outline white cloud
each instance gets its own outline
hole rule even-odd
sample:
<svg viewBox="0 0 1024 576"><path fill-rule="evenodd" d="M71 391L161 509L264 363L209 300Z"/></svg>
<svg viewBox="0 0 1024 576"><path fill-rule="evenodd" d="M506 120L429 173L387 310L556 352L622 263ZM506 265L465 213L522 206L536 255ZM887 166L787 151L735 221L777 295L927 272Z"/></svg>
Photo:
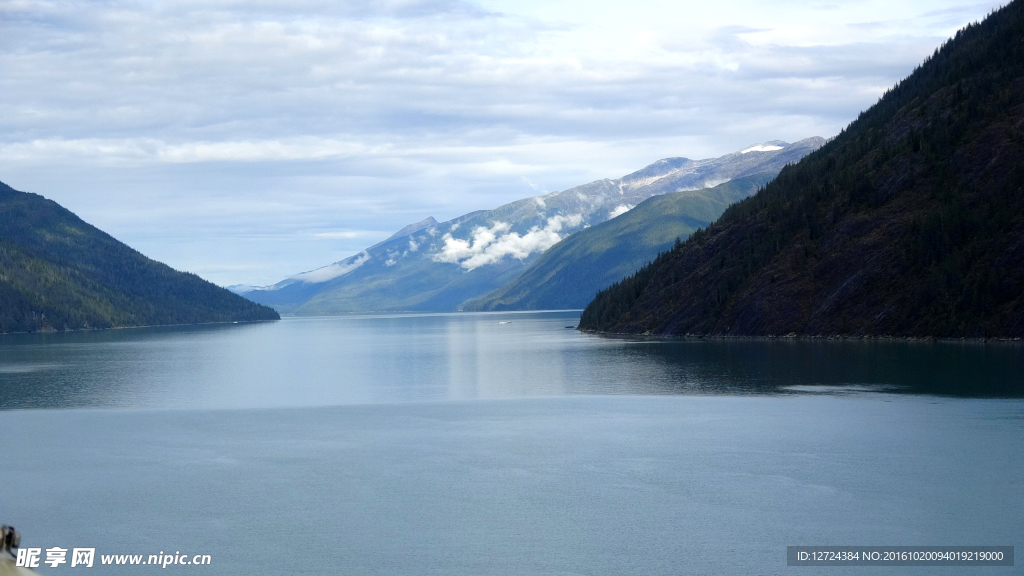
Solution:
<svg viewBox="0 0 1024 576"><path fill-rule="evenodd" d="M365 251L352 258L339 262L311 271L291 276L291 278L297 280L308 283L322 283L347 274L358 268L370 260L370 255Z"/></svg>
<svg viewBox="0 0 1024 576"><path fill-rule="evenodd" d="M432 260L436 262L459 263L482 253L485 249L496 241L499 236L507 232L510 228L509 224L501 222L496 222L489 228L481 226L474 229L469 239L455 239L450 232L445 234L442 238L444 245L438 253L432 256ZM452 230L457 228L453 225Z"/></svg>
<svg viewBox="0 0 1024 576"><path fill-rule="evenodd" d="M632 205L624 204L618 206L612 210L609 214L609 219L617 217L629 211L635 207Z"/></svg>
<svg viewBox="0 0 1024 576"><path fill-rule="evenodd" d="M535 226L522 235L509 231L509 224L496 222L489 228L481 226L474 229L469 240L456 239L446 233L442 238L445 244L440 251L431 258L437 262L459 263L467 271L486 265L497 263L507 256L522 260L534 253L543 252L561 240L560 233L564 227L574 228L582 225L583 217L579 213L566 216L560 215L548 218L544 226Z"/></svg>
<svg viewBox="0 0 1024 576"><path fill-rule="evenodd" d="M760 141L834 135L962 25L980 18L1002 2L987 0L850 0L768 3L746 0L711 3L644 1L401 0L338 2L300 0L150 2L17 0L0 4L0 181L51 197L112 234L178 267L196 269L232 258L271 260L257 278L226 271L210 278L222 284L271 282L293 272L296 262L328 262L342 255L310 233L316 230L397 230L416 215L433 214L444 220L535 194L622 175L666 156L714 157ZM198 239L185 255L181 238ZM344 245L345 256L365 246ZM202 246L218 245L217 258ZM309 244L288 241L301 235Z"/></svg>
<svg viewBox="0 0 1024 576"><path fill-rule="evenodd" d="M740 151L741 154L744 154L752 152L756 152L771 151L780 150L784 147L781 146L768 144L758 144L745 149Z"/></svg>

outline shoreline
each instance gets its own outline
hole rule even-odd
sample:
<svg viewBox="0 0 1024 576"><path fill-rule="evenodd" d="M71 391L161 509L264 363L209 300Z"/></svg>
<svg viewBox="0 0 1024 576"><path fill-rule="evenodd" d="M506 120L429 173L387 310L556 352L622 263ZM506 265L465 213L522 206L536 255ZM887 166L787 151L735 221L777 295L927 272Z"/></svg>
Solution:
<svg viewBox="0 0 1024 576"><path fill-rule="evenodd" d="M978 344L997 343L1020 344L1024 343L1024 338L1016 337L958 337L913 336L871 335L811 335L791 333L783 335L734 335L688 334L677 335L667 334L613 332L577 328L577 331L591 335L616 338L635 338L655 340L722 340L767 341L869 341L902 342L941 343L969 343Z"/></svg>
<svg viewBox="0 0 1024 576"><path fill-rule="evenodd" d="M119 330L146 328L175 327L192 326L201 326L225 324L245 324L281 321L277 319L247 320L207 322L190 323L168 324L134 325L130 326L115 326L100 328L82 328L59 330L56 329L50 330L0 332L0 336L13 335L54 334L59 334L92 331Z"/></svg>

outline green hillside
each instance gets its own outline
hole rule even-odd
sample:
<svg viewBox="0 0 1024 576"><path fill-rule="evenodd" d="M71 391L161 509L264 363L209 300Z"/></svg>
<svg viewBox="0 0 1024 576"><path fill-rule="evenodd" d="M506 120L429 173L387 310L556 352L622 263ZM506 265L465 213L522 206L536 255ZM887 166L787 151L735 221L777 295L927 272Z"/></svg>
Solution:
<svg viewBox="0 0 1024 576"><path fill-rule="evenodd" d="M718 221L632 276L598 295L582 314L580 329L625 333L732 335L874 335L944 337L1024 337L1024 2L1017 0L978 24L967 27L823 148L783 171L762 192L728 209Z"/></svg>
<svg viewBox="0 0 1024 576"><path fill-rule="evenodd" d="M669 249L678 238L685 239L698 228L704 227L720 216L727 206L749 196L770 181L774 173L739 178L712 188L670 193L650 198L624 214L571 235L548 250L514 281L478 299L467 303L464 310L525 310L582 308L602 289L631 274L651 261L661 252Z"/></svg>
<svg viewBox="0 0 1024 576"><path fill-rule="evenodd" d="M249 301L192 274L179 272L148 258L87 223L56 203L35 194L19 192L0 182L0 333L258 320L279 319L278 313L269 308Z"/></svg>

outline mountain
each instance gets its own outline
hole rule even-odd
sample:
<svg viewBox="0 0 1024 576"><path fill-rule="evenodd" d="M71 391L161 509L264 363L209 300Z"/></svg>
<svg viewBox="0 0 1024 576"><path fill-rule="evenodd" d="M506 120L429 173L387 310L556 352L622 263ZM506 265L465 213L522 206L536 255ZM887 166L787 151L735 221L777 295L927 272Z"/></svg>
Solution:
<svg viewBox="0 0 1024 576"><path fill-rule="evenodd" d="M239 284L231 285L224 287L229 291L236 294L241 295L253 290L261 289L262 287L253 285Z"/></svg>
<svg viewBox="0 0 1024 576"><path fill-rule="evenodd" d="M87 223L56 203L35 194L19 192L0 182L0 333L258 320L279 319L274 310L249 301L192 274L179 272L148 258Z"/></svg>
<svg viewBox="0 0 1024 576"><path fill-rule="evenodd" d="M678 239L684 239L720 216L729 205L750 196L774 177L774 172L735 179L711 188L669 193L649 198L624 214L571 235L549 249L512 282L478 299L467 302L463 309L470 311L568 309L583 308L592 300L598 291L631 274L650 262L660 253L671 248Z"/></svg>
<svg viewBox="0 0 1024 576"><path fill-rule="evenodd" d="M837 335L917 337L1024 337L1024 2L1017 0L963 30L828 144L785 170L760 193L729 208L719 220L633 275L598 295L583 312L580 329L625 333L724 335Z"/></svg>
<svg viewBox="0 0 1024 576"><path fill-rule="evenodd" d="M385 242L406 237L420 231L437 225L438 223L433 217L429 217L421 221L413 224L407 225L387 239Z"/></svg>
<svg viewBox="0 0 1024 576"><path fill-rule="evenodd" d="M313 271L298 274L266 288L244 292L248 299L275 307L278 311L300 314L333 314L370 311L454 311L466 303L515 279L546 250L573 233L625 213L652 196L683 190L699 190L737 178L778 171L786 164L795 161L820 144L820 139L810 139L792 144L777 141L762 143L723 157L696 161L683 158L664 159L618 180L601 180L562 191L523 199L492 210L473 212L443 223L430 223L431 219L406 227L402 232L347 259Z"/></svg>

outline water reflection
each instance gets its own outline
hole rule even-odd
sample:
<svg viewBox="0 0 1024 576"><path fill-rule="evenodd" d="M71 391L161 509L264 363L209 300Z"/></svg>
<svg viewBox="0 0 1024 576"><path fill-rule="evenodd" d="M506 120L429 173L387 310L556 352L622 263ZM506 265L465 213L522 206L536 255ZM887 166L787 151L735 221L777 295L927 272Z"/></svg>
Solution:
<svg viewBox="0 0 1024 576"><path fill-rule="evenodd" d="M834 341L788 341L644 340L595 337L564 328L577 319L573 313L366 316L288 319L274 323L0 336L0 408L124 406L128 407L215 408L268 407L591 394L859 394L877 392L993 397L1024 395L1024 346L1015 344Z"/></svg>
<svg viewBox="0 0 1024 576"><path fill-rule="evenodd" d="M763 341L684 340L660 343L644 348L648 357L657 358L666 368L665 387L681 393L748 393L755 394L821 391L831 390L838 393L856 391L878 391L972 397L1018 397L1024 394L1024 346L1012 343L775 340Z"/></svg>

